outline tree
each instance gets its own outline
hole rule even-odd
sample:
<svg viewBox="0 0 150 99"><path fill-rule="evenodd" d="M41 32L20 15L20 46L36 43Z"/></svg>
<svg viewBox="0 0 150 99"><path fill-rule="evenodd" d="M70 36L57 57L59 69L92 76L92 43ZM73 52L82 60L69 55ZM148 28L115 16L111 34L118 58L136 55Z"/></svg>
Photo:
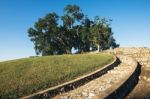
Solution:
<svg viewBox="0 0 150 99"><path fill-rule="evenodd" d="M64 10L65 11L65 15L61 17L61 18L63 22L63 26L61 26L67 30L63 32L68 32L66 33L65 33L64 37L67 43L67 47L66 51L68 55L69 54L71 53L71 49L75 46L76 46L76 39L77 39L79 35L78 32L79 28L78 26L74 26L74 24L81 21L84 15L81 11L80 7L76 5L67 5Z"/></svg>
<svg viewBox="0 0 150 99"><path fill-rule="evenodd" d="M68 28L64 26L60 26L59 29L59 35L58 40L61 45L63 50L64 50L64 54L71 54L71 50L74 45L73 44L74 41L72 41L76 38L74 38L74 34L75 30L73 29L69 29L68 31Z"/></svg>
<svg viewBox="0 0 150 99"><path fill-rule="evenodd" d="M116 42L113 36L112 30L110 26L110 21L104 18L101 18L97 16L95 17L94 21L91 21L86 15L85 17L83 13L79 6L75 5L67 5L64 10L64 15L60 17L63 24L58 24L59 16L55 13L51 13L47 14L44 18L40 18L36 23L35 21L34 27L29 28L28 31L28 35L33 43L34 43L34 47L36 52L36 54L46 55L63 54L71 54L71 52L72 48L77 49L79 53L84 52L88 52L91 50L102 50L109 49L110 47L114 48L119 46Z"/></svg>
<svg viewBox="0 0 150 99"><path fill-rule="evenodd" d="M35 23L34 28L29 28L28 30L28 34L31 39L32 42L34 43L35 47L36 54L40 54L41 53L42 55L46 55L53 54L57 53L57 43L56 39L57 39L56 37L58 36L56 36L58 32L58 23L57 25L58 15L55 13L51 13L47 14L44 18L41 18Z"/></svg>
<svg viewBox="0 0 150 99"><path fill-rule="evenodd" d="M103 24L98 16L96 16L94 20L94 23L91 28L92 36L92 45L93 43L92 47L94 51L96 48L99 52L100 46L101 48L102 50L104 43L103 45L104 41L103 43L104 39L103 30L104 29L103 25L105 24Z"/></svg>
<svg viewBox="0 0 150 99"><path fill-rule="evenodd" d="M80 32L79 35L80 41L78 45L79 45L79 49L78 47L79 51L80 52L89 52L91 47L92 39L91 40L92 37L90 28L93 23L93 21L91 21L86 15L82 21L82 26L80 27L82 27Z"/></svg>
<svg viewBox="0 0 150 99"><path fill-rule="evenodd" d="M99 52L99 50L103 50L108 49L111 47L116 48L114 47L119 47L118 43L117 45L113 36L113 34L111 30L110 23L111 20L108 20L104 18L100 19L100 17L96 16L94 20L94 23L92 27L91 28L92 33L93 35L92 34L93 46L94 51L96 46L98 48L96 48Z"/></svg>

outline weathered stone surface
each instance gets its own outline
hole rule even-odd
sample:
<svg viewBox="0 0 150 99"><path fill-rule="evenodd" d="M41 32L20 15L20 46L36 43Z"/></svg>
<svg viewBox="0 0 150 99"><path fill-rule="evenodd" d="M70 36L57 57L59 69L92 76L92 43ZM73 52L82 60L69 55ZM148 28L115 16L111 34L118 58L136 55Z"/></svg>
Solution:
<svg viewBox="0 0 150 99"><path fill-rule="evenodd" d="M133 65L132 60L122 56L119 56L120 59L122 63L118 65L118 66L113 69L109 71L104 75L94 80L93 80L86 84L76 89L66 93L61 94L53 98L56 99L60 99L61 96L62 99L66 99L66 97L68 97L72 99L80 99L78 98L85 99L92 99L94 96L99 95L103 92L110 88L111 87L115 84L116 84L124 79L124 77L125 77L132 72L133 68L132 70L132 63ZM82 95L79 95L80 94Z"/></svg>
<svg viewBox="0 0 150 99"><path fill-rule="evenodd" d="M116 51L120 51L115 53L122 53L120 54L125 55L129 54L128 55L133 57L140 63L141 67L141 73L139 77L139 81L135 88L133 90L128 96L127 99L150 99L150 86L149 88L150 84L149 85L150 81L150 78L149 80L150 74L150 49L148 48L120 48Z"/></svg>
<svg viewBox="0 0 150 99"><path fill-rule="evenodd" d="M102 93L111 87L118 82L128 74L129 74L130 70L132 70L132 68L130 65L133 63L128 58L124 57L119 57L122 63L117 67L116 67L112 70L108 71L107 74L104 75L82 86L74 90L67 93L64 93L53 98L58 99L61 97L63 99L65 99L65 97L70 97L66 99L91 99L97 95ZM135 88L133 90L127 97L127 99L132 99L130 98L139 99L150 99L150 77L150 49L146 48L118 48L113 51L111 49L111 53L115 53L116 55L120 55L133 57L137 61L140 63L141 67L141 73L139 77L139 81ZM106 51L109 52L110 54L110 51Z"/></svg>

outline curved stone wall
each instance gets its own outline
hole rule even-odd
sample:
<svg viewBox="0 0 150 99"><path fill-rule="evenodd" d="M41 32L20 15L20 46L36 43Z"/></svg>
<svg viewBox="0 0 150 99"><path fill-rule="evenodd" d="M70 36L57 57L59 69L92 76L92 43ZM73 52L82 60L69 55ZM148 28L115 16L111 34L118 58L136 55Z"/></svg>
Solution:
<svg viewBox="0 0 150 99"><path fill-rule="evenodd" d="M45 98L43 99L50 99L50 98L55 96L60 93L67 92L76 88L82 85L83 85L88 82L99 77L103 75L108 71L112 69L120 63L119 59L114 56L114 61L111 63L107 65L102 68L99 69L89 74L83 76L71 81L65 83L57 86L55 87L49 88L45 90L32 94L28 96L22 97L22 99L28 99L30 98L41 99Z"/></svg>
<svg viewBox="0 0 150 99"><path fill-rule="evenodd" d="M138 77L140 73L140 66L133 58L125 56L118 56L122 62L126 63L131 66L131 69L128 70L128 75L124 77L124 78L117 83L112 85L112 87L111 87L105 91L101 93L97 96L94 97L94 99L102 99L100 98L107 99L124 99L134 87L137 83L138 81Z"/></svg>

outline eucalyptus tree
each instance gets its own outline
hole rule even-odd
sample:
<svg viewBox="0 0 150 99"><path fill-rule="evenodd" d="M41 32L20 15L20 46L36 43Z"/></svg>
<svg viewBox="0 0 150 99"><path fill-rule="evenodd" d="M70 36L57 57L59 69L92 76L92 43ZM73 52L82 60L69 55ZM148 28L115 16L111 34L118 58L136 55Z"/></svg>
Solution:
<svg viewBox="0 0 150 99"><path fill-rule="evenodd" d="M57 39L56 41L59 28L58 30L58 22L57 24L58 19L58 15L55 13L50 13L48 14L43 18L39 18L39 19L36 23L35 21L34 27L29 28L28 31L28 35L31 39L31 40L34 44L34 49L35 47L36 54L48 55L57 53L58 50L57 45Z"/></svg>
<svg viewBox="0 0 150 99"><path fill-rule="evenodd" d="M39 18L37 22L35 22L34 27L29 28L28 31L28 35L33 43L34 43L34 47L36 52L36 54L46 55L63 54L71 54L72 47L78 50L80 52L87 52L91 50L91 49L94 50L100 49L102 50L107 49L111 47L114 48L119 46L116 42L113 36L113 34L109 22L110 24L110 21L104 18L101 18L97 16L95 17L94 21L91 21L86 15L85 17L79 6L75 5L67 5L64 9L64 14L65 15L61 16L61 22L62 20L63 24L58 24L59 16L55 13L51 13L47 14L44 18Z"/></svg>
<svg viewBox="0 0 150 99"><path fill-rule="evenodd" d="M67 41L68 42L66 50L68 51L66 51L68 54L72 52L71 51L72 48L77 46L77 43L80 43L78 42L76 42L79 37L80 22L82 19L84 15L81 10L79 6L75 5L67 5L64 10L65 14L65 15L61 17L61 18L63 22L63 26L61 26L67 30L63 32L67 32L68 33L64 33L64 37ZM76 24L79 23L79 25Z"/></svg>
<svg viewBox="0 0 150 99"><path fill-rule="evenodd" d="M93 21L91 21L86 15L82 21L82 27L81 31L79 35L80 35L80 44L79 42L80 46L79 50L82 52L89 52L91 47L92 39L91 31L91 27L93 23Z"/></svg>
<svg viewBox="0 0 150 99"><path fill-rule="evenodd" d="M117 45L113 36L112 30L110 26L110 21L112 20L108 20L105 18L101 18L97 16L96 16L94 20L94 23L92 27L91 26L92 36L93 47L94 49L96 45L97 48L95 48L99 51L100 50L102 50L109 49L111 46L112 48L119 47L118 43Z"/></svg>
<svg viewBox="0 0 150 99"><path fill-rule="evenodd" d="M102 24L100 19L97 15L94 19L94 23L91 28L92 36L92 45L93 43L92 47L94 51L96 47L96 49L99 51L101 45L101 49L103 46L103 41L104 39L102 31L103 28L103 24Z"/></svg>

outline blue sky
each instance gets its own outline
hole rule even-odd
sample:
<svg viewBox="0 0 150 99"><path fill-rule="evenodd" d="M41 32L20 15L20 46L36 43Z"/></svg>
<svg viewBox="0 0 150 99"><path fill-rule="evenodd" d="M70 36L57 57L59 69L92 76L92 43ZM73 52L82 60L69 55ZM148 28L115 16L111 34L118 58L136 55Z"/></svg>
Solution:
<svg viewBox="0 0 150 99"><path fill-rule="evenodd" d="M51 12L55 12L59 15L63 15L63 8L68 4L75 4L79 5L82 9L83 12L88 15L91 19L95 17L97 14L97 16L109 18L113 19L112 25L113 33L114 31L114 36L119 44L123 47L144 47L142 46L150 47L150 0L0 0L0 61L5 60L20 58L35 55L35 50L34 52L33 44L29 39L27 32L27 29L32 26L33 26L35 21L40 17L44 17L47 13Z"/></svg>

